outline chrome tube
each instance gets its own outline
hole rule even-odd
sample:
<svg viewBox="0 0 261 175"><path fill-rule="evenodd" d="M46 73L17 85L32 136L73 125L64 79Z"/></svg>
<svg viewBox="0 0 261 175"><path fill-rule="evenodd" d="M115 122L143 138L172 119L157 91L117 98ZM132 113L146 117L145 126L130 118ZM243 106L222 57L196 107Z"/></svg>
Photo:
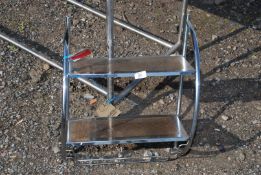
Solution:
<svg viewBox="0 0 261 175"><path fill-rule="evenodd" d="M116 19L113 20L115 24L120 26L131 31L147 38L160 44L169 48L172 48L173 46L173 44L165 40L161 39L160 38L153 35L149 33L147 33L138 28L123 21ZM66 0L69 2L90 12L104 19L106 19L106 15L103 13L90 7L86 5L84 5L74 0Z"/></svg>
<svg viewBox="0 0 261 175"><path fill-rule="evenodd" d="M179 29L178 39L177 43L170 48L167 52L167 55L170 55L180 47L182 39L182 34L184 31L185 23L186 19L187 9L188 0L183 0L181 15L181 19Z"/></svg>
<svg viewBox="0 0 261 175"><path fill-rule="evenodd" d="M47 58L43 55L31 49L15 40L0 32L0 38L9 42L25 51L33 55L43 61L60 70L64 70L62 69L64 68L57 63ZM95 82L95 81L90 79L90 80L85 79L81 78L78 78L78 80L79 80L85 84L96 90L104 95L107 95L107 90L103 87Z"/></svg>
<svg viewBox="0 0 261 175"><path fill-rule="evenodd" d="M111 61L114 56L114 52L113 37L113 0L107 0L106 5L107 3L107 20L106 29L107 37L108 61L108 73L112 73L111 66ZM107 78L107 87L108 89L107 100L110 100L113 96L114 87L113 82L113 78Z"/></svg>
<svg viewBox="0 0 261 175"><path fill-rule="evenodd" d="M182 97L183 91L183 75L180 75L179 78L180 79L179 86L178 98L177 105L176 115L179 116L180 116L181 112ZM184 32L183 43L182 54L185 59L186 57L187 47L188 33L188 29L187 22L189 18L188 19L188 14L186 17L186 20Z"/></svg>
<svg viewBox="0 0 261 175"><path fill-rule="evenodd" d="M194 28L188 19L187 23L189 30L192 36L193 45L195 61L195 71L196 69L195 76L195 89L194 104L194 108L192 122L191 130L190 131L188 143L186 144L184 149L182 151L181 155L183 155L188 152L192 144L194 136L196 131L198 116L199 111L200 95L200 52L199 50L197 36Z"/></svg>
<svg viewBox="0 0 261 175"><path fill-rule="evenodd" d="M63 59L63 90L62 107L62 116L65 121L69 118L69 80L68 76L69 72L69 63L68 59L69 53L69 41L70 23L70 17L67 16L65 21L66 31L65 29L64 42Z"/></svg>
<svg viewBox="0 0 261 175"><path fill-rule="evenodd" d="M195 59L196 78L195 81L195 100L194 104L193 121L192 126L190 134L190 138L193 138L195 133L197 122L199 109L200 93L200 52L199 50L197 36L194 28L190 22L191 21L188 21L188 25L192 36L194 49Z"/></svg>

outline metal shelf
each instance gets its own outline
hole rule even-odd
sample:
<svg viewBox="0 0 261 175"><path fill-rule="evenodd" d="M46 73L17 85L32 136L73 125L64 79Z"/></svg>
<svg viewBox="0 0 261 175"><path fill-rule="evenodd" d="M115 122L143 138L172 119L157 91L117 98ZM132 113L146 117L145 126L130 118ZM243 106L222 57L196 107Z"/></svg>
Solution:
<svg viewBox="0 0 261 175"><path fill-rule="evenodd" d="M68 127L67 144L91 144L95 145L104 144L111 144L134 143L163 142L185 141L189 138L180 121L178 117L169 115L155 115L153 116L147 116L123 117L125 116L118 117L94 118L86 119L68 120Z"/></svg>
<svg viewBox="0 0 261 175"><path fill-rule="evenodd" d="M146 71L146 76L173 76L183 74L191 74L195 72L195 70L187 61L184 57L179 55L180 56L148 56L136 57L118 58L114 58L110 61L106 58L98 58L88 59L88 58L76 61L77 62L70 61L71 71L70 78L80 77L98 78L119 77L135 77L135 74L139 72Z"/></svg>

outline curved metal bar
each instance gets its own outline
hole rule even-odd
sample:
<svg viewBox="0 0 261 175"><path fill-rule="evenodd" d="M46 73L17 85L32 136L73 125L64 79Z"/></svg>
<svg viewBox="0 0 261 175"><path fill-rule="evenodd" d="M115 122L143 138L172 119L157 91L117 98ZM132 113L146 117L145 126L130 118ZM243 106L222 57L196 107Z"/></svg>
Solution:
<svg viewBox="0 0 261 175"><path fill-rule="evenodd" d="M192 37L194 53L195 63L195 71L196 69L195 76L195 91L194 104L194 108L192 121L192 125L189 136L189 139L185 147L180 154L181 155L183 155L187 153L192 145L193 139L195 135L197 124L199 110L200 94L200 52L199 50L197 36L194 28L190 21L188 20L187 22L188 28L190 32Z"/></svg>

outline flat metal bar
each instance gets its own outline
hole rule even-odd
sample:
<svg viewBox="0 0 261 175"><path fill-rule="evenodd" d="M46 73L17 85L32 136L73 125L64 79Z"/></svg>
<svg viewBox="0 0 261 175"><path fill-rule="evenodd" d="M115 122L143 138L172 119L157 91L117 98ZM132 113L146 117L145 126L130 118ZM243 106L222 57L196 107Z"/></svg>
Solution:
<svg viewBox="0 0 261 175"><path fill-rule="evenodd" d="M25 51L33 55L43 61L58 69L63 71L63 67L61 66L57 63L51 60L50 60L43 55L27 47L23 44L20 43L14 39L11 38L1 32L0 33L0 38L11 43ZM89 86L104 95L107 95L107 90L103 87L97 83L93 80L89 80L81 78L78 78L78 80Z"/></svg>
<svg viewBox="0 0 261 175"><path fill-rule="evenodd" d="M107 77L116 78L124 78L131 77L135 78L135 74L137 73L128 73L110 74L94 74L92 73L88 74L82 73L84 74L69 74L68 76L71 78L80 78L78 77L87 78L109 78ZM182 74L185 75L191 75L195 73L195 71L196 70L193 69L184 71L183 70L172 72L148 72L146 73L147 77L152 77L169 76L178 76Z"/></svg>
<svg viewBox="0 0 261 175"><path fill-rule="evenodd" d="M113 20L115 24L120 26L131 31L147 38L160 44L169 48L172 48L174 46L173 43L169 42L158 37L149 33L145 32L142 30L121 20L115 19ZM106 15L103 13L90 7L86 5L84 5L74 0L66 0L69 2L90 12L104 19L106 19Z"/></svg>
<svg viewBox="0 0 261 175"><path fill-rule="evenodd" d="M106 30L107 36L108 60L108 73L110 73L112 72L111 68L112 69L111 61L114 56L114 52L113 37L113 20L114 16L113 11L113 0L107 0L106 5L107 3L107 23ZM113 78L109 77L108 79L107 77L107 85L108 91L107 98L108 100L112 98L113 96L114 86L113 82Z"/></svg>

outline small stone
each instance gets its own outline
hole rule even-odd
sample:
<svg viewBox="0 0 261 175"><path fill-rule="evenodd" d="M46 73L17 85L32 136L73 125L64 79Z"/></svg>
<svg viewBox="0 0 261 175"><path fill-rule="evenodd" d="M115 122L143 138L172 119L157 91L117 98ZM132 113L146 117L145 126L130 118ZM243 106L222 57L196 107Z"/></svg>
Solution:
<svg viewBox="0 0 261 175"><path fill-rule="evenodd" d="M89 103L90 105L94 105L97 101L97 99L91 99Z"/></svg>
<svg viewBox="0 0 261 175"><path fill-rule="evenodd" d="M120 110L115 108L113 105L109 104L103 104L99 106L98 107L96 111L96 116L101 117L115 117L119 115L120 115L121 111Z"/></svg>
<svg viewBox="0 0 261 175"><path fill-rule="evenodd" d="M144 153L144 157L151 157L153 155L151 151L147 151L147 149Z"/></svg>
<svg viewBox="0 0 261 175"><path fill-rule="evenodd" d="M164 151L168 153L171 151L171 148L165 148Z"/></svg>
<svg viewBox="0 0 261 175"><path fill-rule="evenodd" d="M225 121L229 120L229 117L224 115L222 115L221 118Z"/></svg>
<svg viewBox="0 0 261 175"><path fill-rule="evenodd" d="M170 100L174 100L174 95L172 94L169 95Z"/></svg>
<svg viewBox="0 0 261 175"><path fill-rule="evenodd" d="M43 67L44 70L46 71L50 69L50 65L48 64L44 64Z"/></svg>
<svg viewBox="0 0 261 175"><path fill-rule="evenodd" d="M154 152L153 154L155 157L159 157L159 153L158 152Z"/></svg>
<svg viewBox="0 0 261 175"><path fill-rule="evenodd" d="M261 122L257 120L255 120L251 122L254 124L255 126L255 124L259 124Z"/></svg>
<svg viewBox="0 0 261 175"><path fill-rule="evenodd" d="M244 161L246 157L245 153L241 152L240 152L238 156L238 158L240 161Z"/></svg>
<svg viewBox="0 0 261 175"><path fill-rule="evenodd" d="M43 73L34 69L32 69L29 73L30 76L32 80L32 82L36 83L36 82L40 81L42 74Z"/></svg>
<svg viewBox="0 0 261 175"><path fill-rule="evenodd" d="M220 129L216 128L215 127L214 131L220 132Z"/></svg>
<svg viewBox="0 0 261 175"><path fill-rule="evenodd" d="M84 95L84 98L87 99L93 99L95 97L92 95L87 93L87 94Z"/></svg>
<svg viewBox="0 0 261 175"><path fill-rule="evenodd" d="M161 105L164 105L165 103L163 99L160 99L159 102Z"/></svg>
<svg viewBox="0 0 261 175"><path fill-rule="evenodd" d="M233 62L229 65L233 67L234 65L235 67L235 64L237 63Z"/></svg>
<svg viewBox="0 0 261 175"><path fill-rule="evenodd" d="M118 157L121 158L123 157L123 154L122 153L118 153Z"/></svg>
<svg viewBox="0 0 261 175"><path fill-rule="evenodd" d="M215 40L219 37L217 35L212 35L212 40Z"/></svg>
<svg viewBox="0 0 261 175"><path fill-rule="evenodd" d="M60 148L58 146L54 146L52 149L55 154L59 153L60 152Z"/></svg>
<svg viewBox="0 0 261 175"><path fill-rule="evenodd" d="M260 111L261 111L261 105L259 105L255 106L256 109Z"/></svg>

